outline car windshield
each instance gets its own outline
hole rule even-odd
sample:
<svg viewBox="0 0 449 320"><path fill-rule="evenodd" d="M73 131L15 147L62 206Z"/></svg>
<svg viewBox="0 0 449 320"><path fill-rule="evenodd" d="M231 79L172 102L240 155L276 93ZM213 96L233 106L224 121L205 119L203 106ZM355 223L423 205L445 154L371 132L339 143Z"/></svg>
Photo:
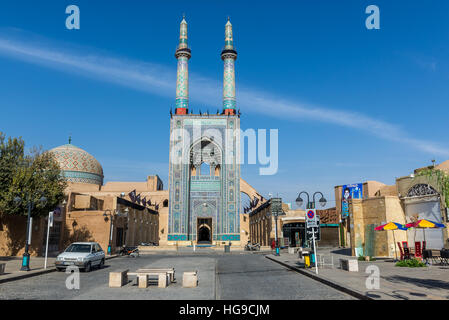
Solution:
<svg viewBox="0 0 449 320"><path fill-rule="evenodd" d="M72 244L64 251L67 252L77 252L86 253L90 253L91 247L91 245L87 244Z"/></svg>

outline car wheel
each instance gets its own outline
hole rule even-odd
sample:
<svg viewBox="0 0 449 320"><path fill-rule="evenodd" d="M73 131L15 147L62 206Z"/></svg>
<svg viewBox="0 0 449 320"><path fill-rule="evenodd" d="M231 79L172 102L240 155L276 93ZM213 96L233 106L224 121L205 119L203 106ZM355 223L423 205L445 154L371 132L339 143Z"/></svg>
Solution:
<svg viewBox="0 0 449 320"><path fill-rule="evenodd" d="M58 268L58 267L55 269L59 272L61 272L65 269L63 268Z"/></svg>
<svg viewBox="0 0 449 320"><path fill-rule="evenodd" d="M91 270L91 264L92 263L88 262L85 267L84 270L86 272L90 272Z"/></svg>
<svg viewBox="0 0 449 320"><path fill-rule="evenodd" d="M102 259L98 266L98 269L102 269L103 268L105 263L104 259Z"/></svg>

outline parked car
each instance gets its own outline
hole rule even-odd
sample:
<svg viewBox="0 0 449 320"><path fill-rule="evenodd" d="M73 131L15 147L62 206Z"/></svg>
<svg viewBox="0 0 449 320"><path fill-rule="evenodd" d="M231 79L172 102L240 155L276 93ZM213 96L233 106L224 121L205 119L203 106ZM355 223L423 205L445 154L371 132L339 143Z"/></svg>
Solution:
<svg viewBox="0 0 449 320"><path fill-rule="evenodd" d="M75 242L70 245L65 251L57 256L55 263L56 269L59 271L65 270L64 269L69 266L76 266L82 269L86 272L90 272L93 266L98 266L98 268L103 268L105 261L105 254L103 250L99 244L95 242Z"/></svg>

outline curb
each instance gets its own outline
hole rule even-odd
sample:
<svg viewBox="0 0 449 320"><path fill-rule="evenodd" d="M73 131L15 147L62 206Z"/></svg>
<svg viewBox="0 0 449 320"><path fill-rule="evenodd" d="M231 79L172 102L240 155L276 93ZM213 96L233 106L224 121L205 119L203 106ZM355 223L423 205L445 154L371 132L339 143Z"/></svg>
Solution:
<svg viewBox="0 0 449 320"><path fill-rule="evenodd" d="M376 300L370 297L369 297L358 291L353 289L349 289L348 287L344 287L323 277L318 276L296 267L291 266L287 264L272 258L268 256L264 256L268 259L284 266L288 268L304 275L315 280L327 285L337 290L345 293L361 300Z"/></svg>
<svg viewBox="0 0 449 320"><path fill-rule="evenodd" d="M30 273L26 273L15 276L12 276L8 278L0 279L0 284L12 281L19 280L31 277L49 273L56 271L57 270L53 267L46 270L38 271Z"/></svg>
<svg viewBox="0 0 449 320"><path fill-rule="evenodd" d="M46 270L37 271L29 273L20 274L16 276L12 276L8 278L0 279L0 284L13 281L20 280L49 273L57 271L55 267L51 267ZM105 257L105 260L109 260L118 257L118 255L114 255L116 256Z"/></svg>

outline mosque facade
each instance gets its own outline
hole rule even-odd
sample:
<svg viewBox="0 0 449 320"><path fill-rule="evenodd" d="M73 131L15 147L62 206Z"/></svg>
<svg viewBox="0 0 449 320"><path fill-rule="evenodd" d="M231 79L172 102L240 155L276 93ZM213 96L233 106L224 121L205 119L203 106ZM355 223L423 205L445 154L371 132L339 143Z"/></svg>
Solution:
<svg viewBox="0 0 449 320"><path fill-rule="evenodd" d="M143 181L116 182L110 181L105 183L102 165L89 153L70 142L50 150L61 169L61 173L68 182L64 201L55 209L54 224L50 231L49 252L58 253L74 241L98 241L104 250L114 253L124 245L133 246L149 244L161 249L170 247L205 243L218 247L231 242L234 247L243 247L249 239L249 210L261 205L266 201L254 188L241 178L240 165L240 113L237 109L235 90L235 62L238 56L233 44L232 23L228 20L225 26L225 43L221 55L224 64L222 110L213 115L208 112L194 114L189 106L189 84L188 63L192 53L188 46L187 23L183 17L180 27L179 43L175 55L178 63L177 72L175 111L170 113L170 141L168 190L164 186L158 175L150 175ZM25 233L20 231L18 226L25 225L21 216L0 223L0 251L1 255L19 255L23 253L23 247L12 250L7 244L12 241L20 241ZM45 249L46 229L46 219L41 217L33 221L34 229L30 251L31 255L42 255ZM251 207L241 212L241 193L247 194ZM8 236L10 230L17 230L16 235Z"/></svg>
<svg viewBox="0 0 449 320"><path fill-rule="evenodd" d="M236 112L235 81L235 62L237 55L233 43L232 25L228 19L225 28L225 45L221 55L224 65L223 88L223 110L214 114L204 113L194 114L189 108L189 92L188 61L191 57L191 51L188 46L187 23L183 18L180 27L179 44L175 54L178 61L177 74L175 113L171 114L170 125L169 204L167 243L193 243L240 242L240 167L239 163L240 139L240 114Z"/></svg>

